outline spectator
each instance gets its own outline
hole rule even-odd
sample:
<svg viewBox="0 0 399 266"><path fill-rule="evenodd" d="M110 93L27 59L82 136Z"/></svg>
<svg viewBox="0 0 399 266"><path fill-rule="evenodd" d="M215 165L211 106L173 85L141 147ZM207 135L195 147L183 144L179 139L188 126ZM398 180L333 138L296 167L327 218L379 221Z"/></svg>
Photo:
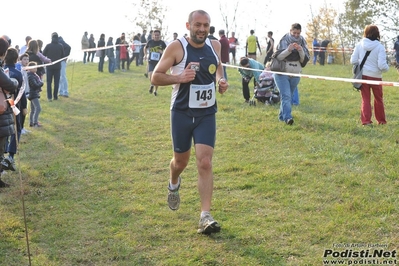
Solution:
<svg viewBox="0 0 399 266"><path fill-rule="evenodd" d="M362 69L362 80L382 81L382 73L388 71L389 67L387 63L385 47L380 42L380 33L378 27L374 25L367 25L364 30L363 38L355 47L350 60L351 64L360 64L365 56L366 52L370 51L368 57L367 57ZM375 118L379 125L387 123L385 115L383 97L383 89L382 85L362 83L360 91L362 100L361 105L361 121L363 126L367 126L372 125L372 119L371 91L373 92L374 98L374 108Z"/></svg>
<svg viewBox="0 0 399 266"><path fill-rule="evenodd" d="M0 37L4 39L9 43L9 47L11 47L11 45L12 41L10 37L6 35L4 35ZM16 51L20 51L17 49L17 47L14 48L18 50Z"/></svg>
<svg viewBox="0 0 399 266"><path fill-rule="evenodd" d="M90 34L89 43L89 49L93 49L96 48L95 39L93 35L94 34ZM88 55L87 62L93 62L95 54L96 53L95 50L92 50L88 52Z"/></svg>
<svg viewBox="0 0 399 266"><path fill-rule="evenodd" d="M208 38L212 40L217 40L217 39L214 35L215 31L215 27L213 26L211 26L209 30L209 33Z"/></svg>
<svg viewBox="0 0 399 266"><path fill-rule="evenodd" d="M87 64L86 63L88 52L84 50L91 48L90 47L90 44L88 36L88 32L86 31L83 36L81 42L81 46L84 53L83 62L83 64Z"/></svg>
<svg viewBox="0 0 399 266"><path fill-rule="evenodd" d="M328 44L331 43L329 42L331 41L326 39L322 41L320 45L319 60L320 65L324 66L325 62L325 57L327 49Z"/></svg>
<svg viewBox="0 0 399 266"><path fill-rule="evenodd" d="M68 85L67 74L66 76L67 59L69 58L67 58L61 61L61 72L60 77L59 92L59 96L64 97L69 97ZM63 47L64 53L64 57L68 57L70 55L71 47L65 42L61 36L59 36L59 42Z"/></svg>
<svg viewBox="0 0 399 266"><path fill-rule="evenodd" d="M266 63L270 61L271 57L274 52L274 42L273 33L274 32L270 31L268 33L268 39L266 51L266 56L264 60L264 65L266 65ZM267 41L267 38L266 39Z"/></svg>
<svg viewBox="0 0 399 266"><path fill-rule="evenodd" d="M23 82L25 86L25 92L24 90L25 97L21 97L21 105L27 107L24 109L22 109L22 114L20 118L21 130L21 134L26 134L30 132L30 131L25 129L24 126L26 115L28 114L27 105L27 98L29 94L30 89L29 87L29 83L27 74L27 70L24 69L24 67L28 66L29 60L29 56L26 52L19 57L19 61L16 65L16 68L21 71L23 79Z"/></svg>
<svg viewBox="0 0 399 266"><path fill-rule="evenodd" d="M284 35L281 39L277 47L277 59L285 62L286 72L296 74L301 73L303 67L305 66L309 59L309 51L308 51L305 39L301 35L301 25L298 23L293 23L291 27L290 32ZM299 83L301 77L279 74L275 73L274 77L276 84L279 89L281 98L279 116L279 120L284 121L287 125L291 125L295 122L292 116L292 103L294 91Z"/></svg>
<svg viewBox="0 0 399 266"><path fill-rule="evenodd" d="M3 162L6 144L8 137L15 133L14 124L14 115L11 107L8 104L5 113L0 114L0 162ZM6 52L10 44L4 38L0 38L0 86L5 93L11 94L15 94L18 86L18 82L14 79L9 78L4 72L2 67L2 63L5 57ZM0 173L0 188L10 187L8 184L1 180L1 176L4 174L4 170L1 166Z"/></svg>
<svg viewBox="0 0 399 266"><path fill-rule="evenodd" d="M232 55L233 64L236 65L236 48L239 44L239 43L238 39L235 36L235 32L230 33L232 34L231 37L228 38L229 42L229 53L233 54Z"/></svg>
<svg viewBox="0 0 399 266"><path fill-rule="evenodd" d="M105 55L105 51L104 49L100 49L96 52L99 58L98 70L99 72L103 72L103 68ZM100 37L99 42L98 40L97 48L100 48L105 47L105 34L101 34Z"/></svg>
<svg viewBox="0 0 399 266"><path fill-rule="evenodd" d="M43 126L39 123L38 119L41 111L40 98L40 93L42 90L43 83L39 76L36 73L36 68L33 68L28 70L28 79L30 90L30 92L28 98L31 102L30 122L30 126L35 127L39 127ZM29 66L35 66L36 62L31 61L30 63L29 61Z"/></svg>
<svg viewBox="0 0 399 266"><path fill-rule="evenodd" d="M144 47L147 42L146 36L146 32L148 31L144 30L143 31L143 32L141 36L141 40L139 41L141 41L140 52L140 56L139 63L140 65L144 65Z"/></svg>
<svg viewBox="0 0 399 266"><path fill-rule="evenodd" d="M28 45L29 41L33 38L30 36L26 36L25 41L26 42L25 45L22 46L19 51L19 55L21 55L25 53L28 47Z"/></svg>
<svg viewBox="0 0 399 266"><path fill-rule="evenodd" d="M1 163L2 169L7 170L15 171L16 169L14 160L14 156L17 152L17 143L20 140L21 130L20 118L22 115L21 111L20 113L15 115L15 121L17 132L17 134L13 134L10 136L10 140L7 146L7 151L10 155L4 159ZM18 96L22 86L23 81L23 77L21 72L14 67L17 62L19 57L18 52L15 48L9 47L5 55L5 64L4 68L9 68L9 77L17 80L18 84L17 89L15 93L15 98ZM15 105L19 110L26 109L26 98L25 94L22 94L22 97L25 97L25 106L21 106L21 101L15 101Z"/></svg>
<svg viewBox="0 0 399 266"><path fill-rule="evenodd" d="M219 37L220 37L219 41L221 44L221 61L224 65L225 64L229 63L229 54L230 48L229 41L225 35L225 31L222 29L220 30L219 31ZM225 79L228 80L226 70L226 66L223 66L224 76Z"/></svg>
<svg viewBox="0 0 399 266"><path fill-rule="evenodd" d="M147 44L148 42L149 41L153 39L153 35L154 31L152 30L151 29L147 37Z"/></svg>
<svg viewBox="0 0 399 266"><path fill-rule="evenodd" d="M397 40L394 45L395 55L396 59L396 63L399 64L399 36L397 36Z"/></svg>
<svg viewBox="0 0 399 266"><path fill-rule="evenodd" d="M136 66L139 66L140 55L141 43L138 35L135 35L133 39L132 49L133 51L133 55L131 59L129 64L131 64L135 59Z"/></svg>
<svg viewBox="0 0 399 266"><path fill-rule="evenodd" d="M127 70L129 70L129 53L128 48L129 46L126 40L124 35L121 36L119 47L121 49L119 50L120 54L120 59L122 67L122 71L126 71L125 68L125 63L126 65Z"/></svg>
<svg viewBox="0 0 399 266"><path fill-rule="evenodd" d="M240 66L244 67L243 68L239 68L238 70L241 75L242 79L242 88L243 96L245 100L245 103L249 103L250 96L249 83L253 76L254 78L254 87L259 81L259 76L264 69L264 65L257 61L251 58L247 57L242 57L240 60ZM245 68L247 69L242 69Z"/></svg>
<svg viewBox="0 0 399 266"><path fill-rule="evenodd" d="M39 49L38 53L37 54L37 55L43 63L48 64L46 63L51 63L51 59L48 58L42 54L43 41L39 39L38 38L37 42Z"/></svg>
<svg viewBox="0 0 399 266"><path fill-rule="evenodd" d="M120 69L121 67L120 64L120 47L121 49L120 45L122 41L122 38L125 39L125 33L122 33L120 37L117 38L115 43L116 47L115 50L115 69L121 70Z"/></svg>
<svg viewBox="0 0 399 266"><path fill-rule="evenodd" d="M115 58L113 42L113 37L109 37L107 44L107 47L110 47L106 49L106 54L108 58L108 69L109 73L114 73L115 67Z"/></svg>
<svg viewBox="0 0 399 266"><path fill-rule="evenodd" d="M35 61L37 64L39 66L43 64L43 62L38 55L39 51L39 46L37 40L30 40L28 44L28 47L26 51L29 57L29 61ZM45 73L45 71L43 67L38 67L37 72L37 73L41 78Z"/></svg>
<svg viewBox="0 0 399 266"><path fill-rule="evenodd" d="M316 65L318 55L319 55L320 48L320 44L317 39L318 38L314 38L312 45L313 47L313 65Z"/></svg>
<svg viewBox="0 0 399 266"><path fill-rule="evenodd" d="M59 85L61 73L61 62L57 62L56 64L50 65L46 67L47 97L48 101L52 101L54 96L54 100L58 100L58 95ZM59 42L58 34L55 31L51 36L52 40L51 43L47 44L43 51L43 55L48 57L54 62L64 57L64 48ZM53 78L54 80L54 92L52 89Z"/></svg>

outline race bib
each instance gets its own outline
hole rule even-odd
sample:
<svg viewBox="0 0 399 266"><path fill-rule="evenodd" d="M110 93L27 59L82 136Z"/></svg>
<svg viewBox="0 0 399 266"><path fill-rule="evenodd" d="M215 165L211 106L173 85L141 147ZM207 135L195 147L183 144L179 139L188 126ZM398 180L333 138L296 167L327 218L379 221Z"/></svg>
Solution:
<svg viewBox="0 0 399 266"><path fill-rule="evenodd" d="M161 54L157 52L151 52L150 56L150 60L153 61L159 61L161 56Z"/></svg>
<svg viewBox="0 0 399 266"><path fill-rule="evenodd" d="M215 86L213 81L211 84L205 85L192 84L190 85L189 98L189 107L192 108L207 108L213 106L215 103L216 98L215 97Z"/></svg>

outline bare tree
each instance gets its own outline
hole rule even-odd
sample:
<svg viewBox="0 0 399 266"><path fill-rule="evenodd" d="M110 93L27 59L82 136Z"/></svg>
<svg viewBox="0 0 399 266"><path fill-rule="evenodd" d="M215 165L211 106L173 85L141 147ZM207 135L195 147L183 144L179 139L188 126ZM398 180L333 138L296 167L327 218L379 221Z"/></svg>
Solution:
<svg viewBox="0 0 399 266"><path fill-rule="evenodd" d="M394 40L399 33L399 27L398 29L399 21L399 15L398 17L399 9L399 0L376 0L375 13L378 19L377 19L381 32L383 32L382 36L386 41L390 41Z"/></svg>
<svg viewBox="0 0 399 266"><path fill-rule="evenodd" d="M135 23L137 26L143 30L147 30L156 29L161 30L162 37L163 39L165 32L166 34L167 28L163 23L165 16L167 12L167 8L163 2L163 0L137 0L132 3L135 13L132 18L129 18L131 22Z"/></svg>
<svg viewBox="0 0 399 266"><path fill-rule="evenodd" d="M229 37L229 33L230 31L235 32L237 28L237 24L236 17L239 5L239 1L238 0L234 1L230 1L222 3L222 1L219 2L219 8L226 30L226 36ZM229 7L233 7L232 9Z"/></svg>

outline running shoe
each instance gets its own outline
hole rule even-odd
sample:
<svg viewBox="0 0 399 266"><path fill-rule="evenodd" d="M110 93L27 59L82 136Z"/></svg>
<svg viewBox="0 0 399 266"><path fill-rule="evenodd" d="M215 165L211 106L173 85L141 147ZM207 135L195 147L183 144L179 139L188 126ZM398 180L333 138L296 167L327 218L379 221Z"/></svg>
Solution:
<svg viewBox="0 0 399 266"><path fill-rule="evenodd" d="M16 166L13 158L11 157L8 157L4 158L1 162L1 167L3 170L7 170L16 171Z"/></svg>
<svg viewBox="0 0 399 266"><path fill-rule="evenodd" d="M199 233L209 235L212 233L215 233L220 232L221 228L217 221L214 220L212 216L209 213L204 216L204 217L200 219L199 223L199 227L197 231L197 233Z"/></svg>
<svg viewBox="0 0 399 266"><path fill-rule="evenodd" d="M176 189L172 190L170 187L170 183L169 181L168 190L168 200L167 198L169 208L174 211L179 209L180 201L179 191L181 180L180 175L179 178L179 185Z"/></svg>

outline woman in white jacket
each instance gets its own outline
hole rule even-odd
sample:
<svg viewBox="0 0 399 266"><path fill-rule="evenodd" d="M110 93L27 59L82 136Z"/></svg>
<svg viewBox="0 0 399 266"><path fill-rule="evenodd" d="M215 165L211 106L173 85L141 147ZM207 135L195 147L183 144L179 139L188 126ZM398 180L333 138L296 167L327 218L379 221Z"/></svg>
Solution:
<svg viewBox="0 0 399 266"><path fill-rule="evenodd" d="M386 58L386 52L384 47L380 42L380 35L378 27L374 25L367 25L364 30L363 39L357 44L351 57L351 64L360 64L364 57L367 51L371 51L365 62L363 69L363 74L362 79L365 80L382 81L382 72L388 71L389 69ZM375 117L379 125L380 124L386 124L386 122L383 99L383 92L382 85L365 84L363 83L361 87L362 104L361 105L361 121L364 126L368 125L372 125L371 94L371 89L374 96L374 107Z"/></svg>

